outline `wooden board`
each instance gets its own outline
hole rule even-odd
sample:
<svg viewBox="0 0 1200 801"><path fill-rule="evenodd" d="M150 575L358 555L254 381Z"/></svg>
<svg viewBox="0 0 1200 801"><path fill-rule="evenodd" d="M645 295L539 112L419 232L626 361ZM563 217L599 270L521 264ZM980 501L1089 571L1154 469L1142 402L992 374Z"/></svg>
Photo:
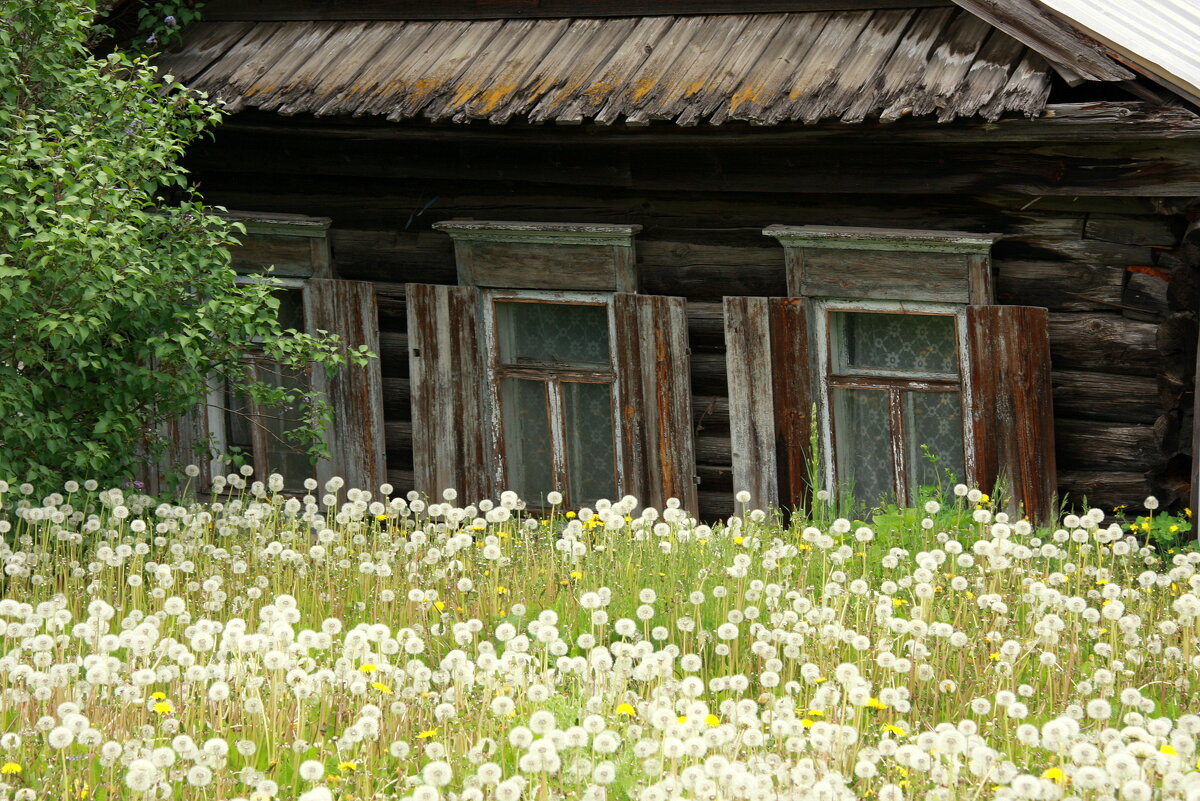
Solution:
<svg viewBox="0 0 1200 801"><path fill-rule="evenodd" d="M687 341L686 303L682 298L617 293L613 299L617 334L620 446L619 458L625 492L637 492L642 504L660 507L671 497L679 499L685 508L696 509L695 456L690 396L690 362Z"/></svg>
<svg viewBox="0 0 1200 801"><path fill-rule="evenodd" d="M1049 522L1054 516L1053 502L1056 486L1056 459L1047 310L1040 308L1008 306L967 306L968 344L971 356L971 424L976 465L975 484L990 491L1002 479L1011 491L1012 505L1039 522Z"/></svg>
<svg viewBox="0 0 1200 801"><path fill-rule="evenodd" d="M447 488L458 489L462 502L470 503L491 496L490 463L488 437L490 426L483 407L484 364L475 321L479 313L478 289L468 287L411 284L407 286L409 359L411 376L412 424L422 435L413 439L414 477L417 489L436 498Z"/></svg>
<svg viewBox="0 0 1200 801"><path fill-rule="evenodd" d="M797 11L837 11L884 8L910 8L950 6L949 0L671 0L651 2L645 0L448 0L433 4L419 0L310 0L301 3L290 0L209 0L204 11L205 20L321 20L472 19L570 17L619 17L652 14L716 14Z"/></svg>

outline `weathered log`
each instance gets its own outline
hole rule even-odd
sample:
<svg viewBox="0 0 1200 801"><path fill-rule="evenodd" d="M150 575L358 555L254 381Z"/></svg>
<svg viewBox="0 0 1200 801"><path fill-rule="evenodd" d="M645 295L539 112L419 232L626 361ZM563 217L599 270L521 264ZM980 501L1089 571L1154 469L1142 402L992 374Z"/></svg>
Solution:
<svg viewBox="0 0 1200 801"><path fill-rule="evenodd" d="M1136 423L1154 423L1160 411L1158 382L1151 377L1079 371L1054 371L1051 375L1055 416L1098 421Z"/></svg>
<svg viewBox="0 0 1200 801"><path fill-rule="evenodd" d="M1153 376L1158 373L1163 363L1156 340L1158 326L1126 319L1117 313L1052 313L1050 317L1050 336L1052 369L1058 371L1091 371L1129 375Z"/></svg>
<svg viewBox="0 0 1200 801"><path fill-rule="evenodd" d="M1160 442L1153 425L1136 425L1057 418L1055 422L1056 451L1059 464L1066 469L1089 469L1103 471L1126 472L1139 469L1144 470L1161 461Z"/></svg>
<svg viewBox="0 0 1200 801"><path fill-rule="evenodd" d="M1169 247L1174 247L1180 239L1179 223L1177 219L1160 215L1142 215L1136 216L1105 213L1092 213L1088 215L1084 230L1084 236L1090 239L1129 245Z"/></svg>
<svg viewBox="0 0 1200 801"><path fill-rule="evenodd" d="M1130 269L1122 296L1123 314L1131 319L1153 322L1159 321L1168 311L1168 279L1160 275L1136 269Z"/></svg>
<svg viewBox="0 0 1200 801"><path fill-rule="evenodd" d="M1124 265L1115 266L1053 261L1021 261L999 260L995 263L997 269L996 290L997 302L1009 305L1041 306L1054 311L1073 311L1121 308L1125 271Z"/></svg>
<svg viewBox="0 0 1200 801"><path fill-rule="evenodd" d="M1096 470L1060 470L1058 476L1060 501L1065 500L1068 507L1082 511L1086 508L1099 507L1110 513L1118 504L1136 508L1153 491L1149 480L1144 473L1134 471L1112 472Z"/></svg>

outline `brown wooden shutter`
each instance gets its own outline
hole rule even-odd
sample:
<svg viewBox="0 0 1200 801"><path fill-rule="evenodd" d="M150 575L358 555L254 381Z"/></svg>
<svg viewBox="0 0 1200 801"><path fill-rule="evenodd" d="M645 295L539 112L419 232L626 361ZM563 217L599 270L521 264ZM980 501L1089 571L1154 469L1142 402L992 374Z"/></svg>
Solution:
<svg viewBox="0 0 1200 801"><path fill-rule="evenodd" d="M747 490L752 496L751 504L756 507L779 506L795 507L807 499L813 393L810 375L806 302L801 298L725 297L724 307L734 491Z"/></svg>
<svg viewBox="0 0 1200 801"><path fill-rule="evenodd" d="M971 415L976 466L975 484L989 492L1001 478L1008 484L1012 506L1019 506L1038 523L1051 521L1057 480L1056 473L1047 309L1013 306L967 306L968 339L971 361Z"/></svg>
<svg viewBox="0 0 1200 801"><path fill-rule="evenodd" d="M481 307L479 292L475 287L419 284L406 284L414 458L414 480L416 489L440 500L442 490L452 488L459 490L460 503L474 502L492 495L486 432L490 429L490 421L485 414L484 397L485 366L477 322Z"/></svg>
<svg viewBox="0 0 1200 801"><path fill-rule="evenodd" d="M636 496L642 504L661 508L668 498L677 498L690 513L697 514L695 475L694 433L691 419L690 360L687 333L686 303L683 298L616 293L614 300L619 397L618 422L621 434L620 456L622 491Z"/></svg>
<svg viewBox="0 0 1200 801"><path fill-rule="evenodd" d="M334 475L344 478L347 486L377 492L386 475L384 456L383 391L378 357L369 360L365 366L344 365L330 378L320 366L313 369L313 389L324 394L333 408L334 420L326 439L332 458L317 465L318 478L323 481ZM373 284L362 282L313 278L306 281L304 289L305 324L310 333L321 330L337 334L349 349L364 345L375 355L380 350L377 306Z"/></svg>

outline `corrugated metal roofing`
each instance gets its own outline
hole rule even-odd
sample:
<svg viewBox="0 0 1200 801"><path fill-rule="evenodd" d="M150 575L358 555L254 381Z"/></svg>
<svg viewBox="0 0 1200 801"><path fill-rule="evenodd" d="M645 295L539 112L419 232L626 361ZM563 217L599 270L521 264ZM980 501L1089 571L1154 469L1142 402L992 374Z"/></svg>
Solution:
<svg viewBox="0 0 1200 801"><path fill-rule="evenodd" d="M194 25L180 51L160 58L162 68L190 86L225 101L231 110L254 108L286 114L380 116L395 121L421 116L433 121L548 122L646 123L665 119L683 125L741 120L759 124L878 118L888 122L909 114L947 120L978 115L991 120L1010 112L1034 116L1043 110L1050 88L1049 66L1039 55L970 14L954 7L902 10L624 18L342 22L213 22Z"/></svg>
<svg viewBox="0 0 1200 801"><path fill-rule="evenodd" d="M1076 26L1110 47L1136 68L1168 86L1190 96L1193 101L1200 102L1200 4L1195 0L1138 0L1134 2L1114 3L1110 0L1041 0L1044 4Z"/></svg>

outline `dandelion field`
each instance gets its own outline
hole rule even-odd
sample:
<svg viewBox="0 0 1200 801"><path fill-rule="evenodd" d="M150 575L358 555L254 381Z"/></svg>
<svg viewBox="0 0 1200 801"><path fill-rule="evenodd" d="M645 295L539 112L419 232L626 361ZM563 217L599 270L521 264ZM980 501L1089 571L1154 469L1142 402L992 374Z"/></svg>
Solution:
<svg viewBox="0 0 1200 801"><path fill-rule="evenodd" d="M896 525L851 522L824 505L789 523L753 508L712 527L673 507L636 511L635 499L597 504L597 509L526 511L514 495L461 507L455 497L394 499L328 484L300 500L234 474L207 503L175 505L89 482L44 495L0 482L0 799L491 799L1006 799L1199 799L1200 667L1200 553L1159 554L1096 510L1042 529L1009 518L974 491L931 501Z"/></svg>

